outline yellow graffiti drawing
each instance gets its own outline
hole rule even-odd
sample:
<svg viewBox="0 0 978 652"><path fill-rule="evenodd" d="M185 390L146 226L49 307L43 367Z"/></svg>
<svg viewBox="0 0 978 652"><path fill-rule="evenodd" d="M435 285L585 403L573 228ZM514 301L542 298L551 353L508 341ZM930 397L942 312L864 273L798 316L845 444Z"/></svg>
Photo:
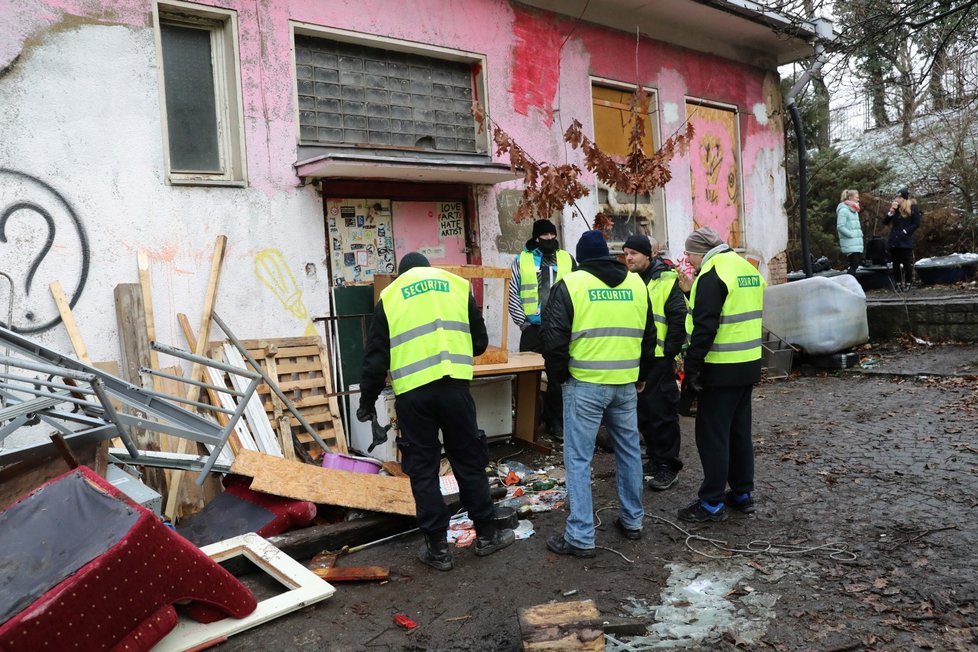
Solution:
<svg viewBox="0 0 978 652"><path fill-rule="evenodd" d="M705 135L702 140L701 145L702 150L701 157L707 181L707 186L704 191L706 199L713 204L717 204L719 200L719 193L717 188L720 169L723 158L723 154L720 141L716 137L709 135Z"/></svg>
<svg viewBox="0 0 978 652"><path fill-rule="evenodd" d="M257 253L254 260L255 273L262 284L274 293L288 313L297 319L306 322L304 336L314 336L318 334L314 325L309 317L308 310L303 301L301 291L280 250L274 249L266 249Z"/></svg>

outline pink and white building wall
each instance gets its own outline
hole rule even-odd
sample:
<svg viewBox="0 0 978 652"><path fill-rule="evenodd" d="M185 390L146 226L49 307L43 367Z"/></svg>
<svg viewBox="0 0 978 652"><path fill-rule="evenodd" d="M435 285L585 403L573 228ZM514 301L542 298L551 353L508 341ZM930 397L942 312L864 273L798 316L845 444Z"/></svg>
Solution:
<svg viewBox="0 0 978 652"><path fill-rule="evenodd" d="M336 187L379 188L364 205L389 212L391 204L371 201L387 191L393 204L393 231L397 234L397 181L409 183L411 201L450 199L464 209L469 262L508 267L523 237L502 208L520 185L493 164L506 163L480 142L481 155L440 157L425 149L414 162L418 148L348 148L349 158L296 166L320 158L300 147L303 121L297 73L296 34L321 36L473 63L474 92L493 119L540 161L581 163L580 153L565 147L561 134L575 117L592 134L593 84L625 88L638 83L654 91L653 120L659 139L680 130L688 118L698 127L692 152L673 161L673 178L655 201L656 231L673 256L681 255L683 239L696 224L709 224L727 235L774 280L782 277L787 234L782 107L776 66L790 55L750 45L744 36L718 39L696 34L695 25L654 38L504 0L208 0L197 3L138 0L22 0L0 3L0 268L14 279L14 326L57 350L72 350L48 287L53 280L62 283L93 360L118 358L113 288L120 283L137 283L136 252L148 254L158 340L183 345L175 314L187 313L195 323L203 304L211 252L217 235L228 235L228 247L216 307L241 338L280 337L316 332L310 317L330 314L330 291L346 253L333 246L326 207ZM182 10L227 20L217 81L227 84L220 130L228 170L222 178L175 174L166 142L167 111L162 92L159 15L180 15ZM561 218L562 240L570 250L599 208L596 192ZM703 12L736 28L757 27L754 22L692 2L668 1L669 8ZM362 254L351 259L364 283L379 266ZM6 314L7 289L0 278L0 312ZM592 3L596 10L615 10L615 1ZM450 185L462 194L439 196ZM797 48L802 39L782 39Z"/></svg>

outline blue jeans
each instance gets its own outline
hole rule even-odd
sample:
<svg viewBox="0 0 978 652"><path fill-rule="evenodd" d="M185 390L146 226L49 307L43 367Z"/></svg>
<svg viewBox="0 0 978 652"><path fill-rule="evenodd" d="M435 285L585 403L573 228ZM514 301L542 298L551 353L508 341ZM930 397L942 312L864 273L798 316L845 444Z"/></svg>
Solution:
<svg viewBox="0 0 978 652"><path fill-rule="evenodd" d="M644 508L642 503L643 481L639 433L637 426L637 392L634 384L616 385L597 384L580 381L572 377L563 386L564 436L564 460L570 512L566 522L564 537L568 543L581 548L595 548L594 519L591 488L591 468L597 432L603 420L613 439L615 449L617 490L620 506L620 520L627 529L639 529L643 526Z"/></svg>

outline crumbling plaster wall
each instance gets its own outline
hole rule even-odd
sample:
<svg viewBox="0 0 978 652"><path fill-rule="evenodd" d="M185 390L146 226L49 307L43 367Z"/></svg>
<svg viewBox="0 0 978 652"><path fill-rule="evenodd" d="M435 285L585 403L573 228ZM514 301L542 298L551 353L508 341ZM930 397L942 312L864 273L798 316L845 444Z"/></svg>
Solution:
<svg viewBox="0 0 978 652"><path fill-rule="evenodd" d="M486 56L489 114L539 161L581 162L580 155L563 144L562 133L575 117L591 132L590 75L630 83L639 82L657 89L660 130L665 137L682 126L687 96L738 106L747 251L760 257L762 265L785 248L783 148L776 75L768 71L648 40L639 42L637 71L635 36L517 7L503 0L379 0L207 1L198 3L237 10L248 178L248 188L170 187L163 182L162 137L151 2L147 0L24 0L0 6L0 167L14 176L0 183L0 209L23 196L44 198L56 227L49 229L43 216L24 209L7 219L2 267L17 279L15 326L39 328L35 335L56 348L70 350L48 293L48 282L58 278L74 303L75 315L95 360L118 356L112 290L117 283L136 282L136 250L145 249L150 255L157 329L161 341L183 344L174 315L185 311L196 325L201 308L215 235L228 234L229 248L216 307L242 337L298 335L310 328L307 316L327 314L328 301L321 199L293 175L297 137L289 20L478 53ZM666 195L669 253L679 255L692 222L688 159L676 157ZM496 192L519 187L513 182L476 190L483 264L509 265L513 254L497 250ZM563 215L563 240L570 250L593 217L597 202L591 195ZM48 233L54 231L52 246L34 272L29 293L25 282ZM274 271L256 276L255 266Z"/></svg>

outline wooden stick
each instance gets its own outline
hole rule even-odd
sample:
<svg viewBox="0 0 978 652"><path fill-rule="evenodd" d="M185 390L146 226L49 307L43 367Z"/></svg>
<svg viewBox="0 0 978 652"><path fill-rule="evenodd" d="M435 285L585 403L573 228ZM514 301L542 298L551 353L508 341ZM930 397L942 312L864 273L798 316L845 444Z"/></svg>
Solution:
<svg viewBox="0 0 978 652"><path fill-rule="evenodd" d="M200 326L194 353L199 356L203 355L207 344L218 284L227 242L227 236L221 235L216 238ZM186 480L184 471L178 471L173 476L173 480L170 484L165 513L172 522L176 522L179 506L179 495L180 485ZM187 399L195 402L199 398L200 386L190 384L187 394ZM202 364L194 362L189 376L191 380L197 380L201 378L202 372ZM177 453L187 453L191 443L188 439L181 439Z"/></svg>
<svg viewBox="0 0 978 652"><path fill-rule="evenodd" d="M151 286L150 270L148 256L144 250L138 250L137 255L137 263L139 282L143 299L144 318L148 341L150 344L156 341L156 336ZM150 346L149 356L151 369L160 370L158 352ZM161 379L153 374L152 378L154 390L161 391Z"/></svg>
<svg viewBox="0 0 978 652"><path fill-rule="evenodd" d="M50 283L49 287L67 332L73 348L79 360L86 364L91 365L92 361L74 318L69 303L61 285L57 279Z"/></svg>

